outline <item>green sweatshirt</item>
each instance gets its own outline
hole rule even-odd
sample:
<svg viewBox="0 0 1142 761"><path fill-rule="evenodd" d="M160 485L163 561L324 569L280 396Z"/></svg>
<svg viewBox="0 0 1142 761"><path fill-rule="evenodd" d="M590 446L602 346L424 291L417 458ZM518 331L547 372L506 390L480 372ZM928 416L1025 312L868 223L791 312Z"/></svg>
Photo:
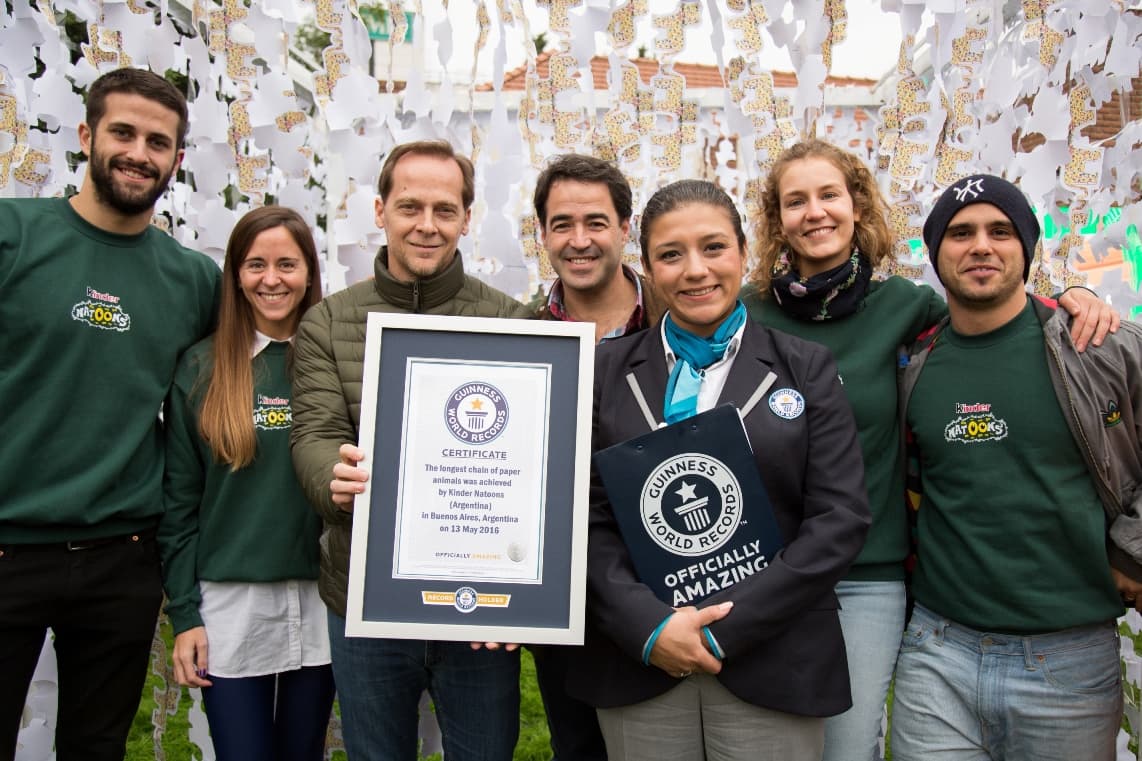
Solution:
<svg viewBox="0 0 1142 761"><path fill-rule="evenodd" d="M0 543L42 543L117 535L154 527L161 512L162 432L158 415L180 355L210 331L217 305L220 270L210 258L181 246L157 227L129 236L107 233L84 221L64 198L0 200Z"/></svg>
<svg viewBox="0 0 1142 761"><path fill-rule="evenodd" d="M846 394L855 415L865 467L866 484L873 521L866 543L846 579L853 580L898 580L904 578L903 562L909 550L904 490L904 464L897 408L896 371L900 348L915 339L920 332L938 322L947 312L945 303L934 290L894 276L882 281L873 281L859 310L844 318L826 321L804 321L786 314L771 296L762 300L752 288L743 289L743 300L752 318L765 325L826 346L834 355Z"/></svg>
<svg viewBox="0 0 1142 761"><path fill-rule="evenodd" d="M213 362L213 338L195 345L180 362L170 397L166 435L167 463L164 485L166 511L160 523L159 542L168 599L167 611L176 634L201 624L198 580L226 582L260 582L318 578L321 521L306 500L296 480L289 451L289 438L292 421L291 384L287 366L288 343L272 342L253 359L254 384L253 415L258 450L254 462L238 471L218 462L198 430L199 416Z"/></svg>
<svg viewBox="0 0 1142 761"><path fill-rule="evenodd" d="M983 335L961 336L949 327L941 333L923 367L908 403L907 417L919 449L923 505L918 514L919 557L913 587L917 602L942 615L979 630L1025 634L1057 630L1114 619L1122 613L1122 603L1111 579L1106 549L1105 515L1093 481L1061 411L1048 368L1042 327L1029 302L1021 314L1004 326Z"/></svg>

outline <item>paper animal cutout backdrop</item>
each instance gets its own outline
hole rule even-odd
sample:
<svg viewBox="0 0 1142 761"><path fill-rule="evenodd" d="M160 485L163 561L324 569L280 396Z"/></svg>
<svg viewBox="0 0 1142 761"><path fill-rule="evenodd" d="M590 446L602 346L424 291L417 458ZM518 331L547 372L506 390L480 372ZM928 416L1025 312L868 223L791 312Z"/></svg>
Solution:
<svg viewBox="0 0 1142 761"><path fill-rule="evenodd" d="M816 134L867 155L891 204L891 223L900 241L891 272L935 282L919 242L919 228L935 194L961 175L986 170L1017 181L1039 209L1047 240L1033 285L1046 293L1073 282L1088 282L1127 316L1142 320L1142 151L1141 11L1124 0L880 0L884 26L899 28L902 38L897 66L880 82L858 81L837 99L826 86L835 46L845 41L849 15L842 0L525 0L461 0L265 0L8 0L0 6L0 196L55 196L80 185L85 165L75 162L85 87L104 70L129 65L176 74L192 101L184 171L159 206L160 222L182 242L220 258L230 229L243 212L270 199L301 211L316 229L329 291L369 275L373 253L384 237L373 223L374 187L383 157L392 145L411 139L445 136L475 159L478 185L471 234L460 242L470 271L521 297L548 276L529 199L545 158L571 150L613 158L632 182L637 210L662 183L694 175L715 180L751 215L757 210L760 183L778 151L803 135ZM767 70L760 53L776 47L788 49L798 79ZM713 50L718 76L702 83L688 57L696 50ZM300 43L308 23L330 39L316 57ZM536 5L547 13L547 29L533 28L527 10ZM531 38L542 31L550 49L537 57ZM520 71L507 71L508 50L526 62Z"/></svg>
<svg viewBox="0 0 1142 761"><path fill-rule="evenodd" d="M893 272L932 281L919 242L919 227L935 193L966 172L993 171L1017 181L1039 208L1049 236L1034 286L1048 292L1070 282L1087 281L1128 315L1142 312L1141 179L1140 70L1142 15L1120 0L881 0L883 24L899 27L903 39L897 67L878 86L869 80L846 89L845 107L834 107L824 89L834 47L845 40L848 18L844 0L526 0L546 12L548 28L534 29L522 0L376 0L367 6L341 0L223 1L7 0L12 9L0 18L0 195L53 195L79 185L84 165L74 163L84 87L102 71L126 64L179 73L192 97L185 172L159 207L176 238L219 257L237 216L268 199L300 209L319 231L331 289L369 275L371 255L384 236L373 224L374 185L384 154L394 143L427 136L447 137L475 158L479 185L472 234L461 243L473 272L520 296L551 275L542 259L529 202L535 177L547 156L574 149L615 159L633 183L637 210L660 184L691 175L717 180L752 214L767 167L782 147L811 132L865 151L891 201L891 222L901 241ZM776 47L788 50L799 78L794 85L762 66L759 54ZM722 83L696 83L687 56L712 49ZM316 54L298 43L306 23L329 35L329 45ZM542 31L550 48L537 58L531 38ZM362 16L388 40L374 46ZM506 72L509 49L525 68ZM610 74L592 78L592 58Z"/></svg>

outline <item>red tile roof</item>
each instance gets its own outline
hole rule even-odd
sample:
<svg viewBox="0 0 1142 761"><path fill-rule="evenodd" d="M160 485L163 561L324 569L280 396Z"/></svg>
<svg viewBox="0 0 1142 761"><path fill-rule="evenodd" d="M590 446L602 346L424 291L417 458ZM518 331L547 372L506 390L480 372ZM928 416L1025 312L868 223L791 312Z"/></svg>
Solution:
<svg viewBox="0 0 1142 761"><path fill-rule="evenodd" d="M686 88L720 88L725 86L721 71L714 65L678 62L673 65L673 70L684 77ZM600 90L607 88L607 75L609 68L609 58L604 56L593 56L590 62L594 88ZM502 91L523 91L526 85L527 63L505 73ZM645 84L659 72L660 62L654 59L636 58L630 60L638 69L641 81ZM854 86L872 88L878 81L873 79L831 76L825 82L833 86ZM550 78L549 61L555 51L546 51L536 56L535 67L540 80ZM774 86L780 88L794 88L797 84L796 73L773 70ZM477 91L491 91L495 88L490 82L475 86Z"/></svg>

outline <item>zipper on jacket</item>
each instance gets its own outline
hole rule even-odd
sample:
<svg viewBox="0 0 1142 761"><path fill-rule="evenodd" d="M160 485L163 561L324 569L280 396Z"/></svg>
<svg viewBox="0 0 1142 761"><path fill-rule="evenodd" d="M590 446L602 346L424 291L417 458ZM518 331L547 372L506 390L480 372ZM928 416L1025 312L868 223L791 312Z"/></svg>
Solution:
<svg viewBox="0 0 1142 761"><path fill-rule="evenodd" d="M412 313L420 313L420 282L418 278L412 282Z"/></svg>

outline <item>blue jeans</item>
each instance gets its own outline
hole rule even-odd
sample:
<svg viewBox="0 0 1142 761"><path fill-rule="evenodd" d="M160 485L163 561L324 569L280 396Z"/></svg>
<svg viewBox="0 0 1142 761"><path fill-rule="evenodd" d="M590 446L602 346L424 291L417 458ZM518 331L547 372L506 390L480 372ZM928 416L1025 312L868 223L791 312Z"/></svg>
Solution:
<svg viewBox="0 0 1142 761"><path fill-rule="evenodd" d="M329 611L328 617L332 660L341 713L343 738L350 761L416 761L418 746L418 705L422 692L427 688L433 700L437 719L440 726L444 756L451 761L511 761L519 730L519 652L472 650L467 642L380 639L345 637L345 619Z"/></svg>
<svg viewBox="0 0 1142 761"><path fill-rule="evenodd" d="M327 731L334 694L334 683L331 667L326 665L255 677L233 678L209 677L213 686L202 689L204 707L208 720L217 761L323 761Z"/></svg>
<svg viewBox="0 0 1142 761"><path fill-rule="evenodd" d="M848 711L826 720L824 761L879 761L881 754L879 743L886 697L896 663L905 622L906 591L903 581L841 581L835 589L841 606L839 616L845 642L853 705Z"/></svg>
<svg viewBox="0 0 1142 761"><path fill-rule="evenodd" d="M1113 761L1123 705L1118 634L1113 621L1033 636L987 633L961 626L918 605L903 636L897 668L892 723L892 750L895 761L1075 761Z"/></svg>

